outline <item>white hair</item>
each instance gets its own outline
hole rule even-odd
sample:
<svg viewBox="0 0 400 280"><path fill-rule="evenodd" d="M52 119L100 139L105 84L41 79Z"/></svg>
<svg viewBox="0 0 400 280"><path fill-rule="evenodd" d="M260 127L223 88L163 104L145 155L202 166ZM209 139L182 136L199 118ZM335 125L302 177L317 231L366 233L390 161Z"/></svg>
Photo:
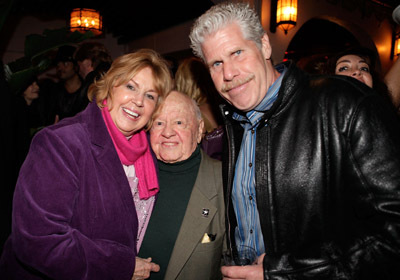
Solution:
<svg viewBox="0 0 400 280"><path fill-rule="evenodd" d="M245 39L254 41L261 50L262 44L262 38L265 33L257 14L247 3L237 3L223 2L212 7L205 13L196 20L192 28L189 36L193 53L204 61L205 61L204 55L202 51L201 44L204 43L205 38L232 23L238 24Z"/></svg>

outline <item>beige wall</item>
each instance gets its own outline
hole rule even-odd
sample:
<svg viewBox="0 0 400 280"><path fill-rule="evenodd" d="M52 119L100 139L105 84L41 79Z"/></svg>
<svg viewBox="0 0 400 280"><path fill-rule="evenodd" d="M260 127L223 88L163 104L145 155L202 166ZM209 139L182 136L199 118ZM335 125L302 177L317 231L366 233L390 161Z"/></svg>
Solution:
<svg viewBox="0 0 400 280"><path fill-rule="evenodd" d="M180 25L174 26L165 30L150 35L128 43L127 47L130 51L142 48L151 48L163 54L167 54L191 48L190 47L190 41L188 37L190 32L190 29L193 23L191 20Z"/></svg>

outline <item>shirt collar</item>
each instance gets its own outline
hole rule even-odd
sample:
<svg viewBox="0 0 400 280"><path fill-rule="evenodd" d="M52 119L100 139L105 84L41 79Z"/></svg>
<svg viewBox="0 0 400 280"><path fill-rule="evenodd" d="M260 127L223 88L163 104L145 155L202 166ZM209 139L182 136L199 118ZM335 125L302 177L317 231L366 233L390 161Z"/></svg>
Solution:
<svg viewBox="0 0 400 280"><path fill-rule="evenodd" d="M250 123L252 128L253 127L258 124L259 119L261 118L265 111L269 110L272 106L278 95L278 93L282 83L283 77L286 74L287 68L284 64L279 64L273 67L281 74L274 82L270 87L262 101L252 110L242 115L236 112L232 115L233 119L242 122Z"/></svg>

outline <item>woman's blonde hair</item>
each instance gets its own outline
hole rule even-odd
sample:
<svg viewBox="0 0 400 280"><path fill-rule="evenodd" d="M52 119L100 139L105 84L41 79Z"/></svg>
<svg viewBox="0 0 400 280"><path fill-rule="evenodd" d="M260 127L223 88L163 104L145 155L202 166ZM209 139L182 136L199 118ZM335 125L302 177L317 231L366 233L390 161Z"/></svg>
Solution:
<svg viewBox="0 0 400 280"><path fill-rule="evenodd" d="M214 130L215 126L223 123L222 117L219 110L219 105L224 102L216 89L208 68L199 57L188 57L180 63L175 75L175 89L178 91L187 95L197 102L197 104L205 114L203 114L203 118L205 125L205 131L210 132Z"/></svg>
<svg viewBox="0 0 400 280"><path fill-rule="evenodd" d="M187 94L189 96L197 102L199 106L207 103L209 98L213 95L218 93L216 90L207 67L200 59L193 57L189 57L182 61L179 66L175 75L175 86L177 91Z"/></svg>
<svg viewBox="0 0 400 280"><path fill-rule="evenodd" d="M135 52L126 54L119 57L114 60L109 70L98 80L93 83L89 88L88 93L88 97L90 101L95 101L100 108L104 107L103 101L108 98L112 99L112 91L113 87L122 85L130 80L139 72L148 66L152 71L155 90L159 96L157 104L158 105L163 97L173 88L173 82L170 70L169 70L167 62L156 52L150 49L141 49Z"/></svg>

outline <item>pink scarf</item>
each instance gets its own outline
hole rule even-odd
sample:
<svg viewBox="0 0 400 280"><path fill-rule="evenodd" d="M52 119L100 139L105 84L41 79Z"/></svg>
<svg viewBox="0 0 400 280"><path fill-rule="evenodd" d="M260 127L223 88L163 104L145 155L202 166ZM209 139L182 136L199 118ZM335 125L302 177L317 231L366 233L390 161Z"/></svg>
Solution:
<svg viewBox="0 0 400 280"><path fill-rule="evenodd" d="M146 134L144 130L134 134L129 140L121 133L115 125L112 119L107 106L102 108L102 115L117 152L123 165L130 165L134 164L136 175L138 178L138 190L140 199L147 199L156 194L159 190L157 175L153 159L148 142ZM105 100L104 104L106 104Z"/></svg>

